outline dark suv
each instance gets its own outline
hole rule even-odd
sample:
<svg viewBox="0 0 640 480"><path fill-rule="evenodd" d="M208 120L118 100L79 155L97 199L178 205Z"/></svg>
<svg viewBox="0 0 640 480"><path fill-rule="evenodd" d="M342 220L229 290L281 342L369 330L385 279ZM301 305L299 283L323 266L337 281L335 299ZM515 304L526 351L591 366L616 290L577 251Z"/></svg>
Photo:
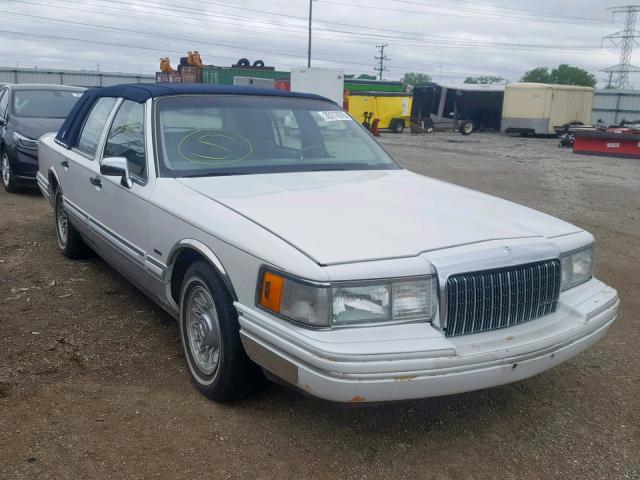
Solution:
<svg viewBox="0 0 640 480"><path fill-rule="evenodd" d="M38 167L37 153L39 137L48 132L57 132L69 112L84 92L85 88L55 85L34 85L20 84L18 85L6 85L0 89L0 156L3 185L8 192L15 192L20 186L35 186Z"/></svg>

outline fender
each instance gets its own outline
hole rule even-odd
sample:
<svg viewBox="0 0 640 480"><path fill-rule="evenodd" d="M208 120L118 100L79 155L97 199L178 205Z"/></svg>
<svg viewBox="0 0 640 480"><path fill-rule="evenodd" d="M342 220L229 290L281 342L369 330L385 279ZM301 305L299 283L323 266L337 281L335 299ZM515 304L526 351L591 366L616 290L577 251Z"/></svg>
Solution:
<svg viewBox="0 0 640 480"><path fill-rule="evenodd" d="M199 240L191 239L183 239L176 243L172 248L168 256L168 261L164 276L164 282L166 286L166 290L167 300L178 312L179 308L175 302L171 293L171 280L175 262L181 252L186 249L192 250L197 252L203 256L219 274L225 285L228 289L234 301L237 301L237 296L226 270L220 260L211 249Z"/></svg>
<svg viewBox="0 0 640 480"><path fill-rule="evenodd" d="M48 169L48 174L46 179L45 179L47 183L46 185L49 196L48 200L52 205L53 207L53 196L52 196L54 192L51 191L51 183L49 179L52 175L55 179L57 184L62 188L62 186L58 175L56 169L52 166Z"/></svg>

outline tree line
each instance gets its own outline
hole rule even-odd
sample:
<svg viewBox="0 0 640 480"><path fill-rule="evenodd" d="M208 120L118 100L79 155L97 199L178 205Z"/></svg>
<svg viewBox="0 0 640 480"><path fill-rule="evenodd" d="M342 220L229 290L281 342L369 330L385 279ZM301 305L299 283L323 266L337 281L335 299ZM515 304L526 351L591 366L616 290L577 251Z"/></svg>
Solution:
<svg viewBox="0 0 640 480"><path fill-rule="evenodd" d="M552 84L575 85L582 86L595 87L597 81L595 75L581 68L566 64L562 64L557 67L552 69L548 67L538 67L526 72L520 80L520 82L530 82ZM483 75L474 77L470 76L464 80L464 84L504 84L508 82L502 77L494 75ZM432 77L426 73L414 72L406 72L401 81L408 85L417 85L432 82Z"/></svg>

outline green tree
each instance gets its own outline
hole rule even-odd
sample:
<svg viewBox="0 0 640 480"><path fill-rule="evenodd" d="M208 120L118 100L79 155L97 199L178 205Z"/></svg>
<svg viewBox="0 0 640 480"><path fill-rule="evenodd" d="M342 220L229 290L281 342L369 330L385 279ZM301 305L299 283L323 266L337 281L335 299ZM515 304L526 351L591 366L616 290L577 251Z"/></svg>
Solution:
<svg viewBox="0 0 640 480"><path fill-rule="evenodd" d="M405 85L411 85L413 86L430 82L433 80L430 75L424 73L412 72L406 72L401 80Z"/></svg>
<svg viewBox="0 0 640 480"><path fill-rule="evenodd" d="M597 81L595 76L583 69L566 64L562 64L550 71L548 67L539 67L525 73L521 80L523 82L530 82L586 86L591 87L595 87Z"/></svg>
<svg viewBox="0 0 640 480"><path fill-rule="evenodd" d="M525 73L520 82L550 83L552 83L551 75L550 75L548 67L538 67Z"/></svg>
<svg viewBox="0 0 640 480"><path fill-rule="evenodd" d="M464 81L465 84L491 84L502 83L506 80L501 76L489 75L485 75L483 76L471 77L467 77Z"/></svg>

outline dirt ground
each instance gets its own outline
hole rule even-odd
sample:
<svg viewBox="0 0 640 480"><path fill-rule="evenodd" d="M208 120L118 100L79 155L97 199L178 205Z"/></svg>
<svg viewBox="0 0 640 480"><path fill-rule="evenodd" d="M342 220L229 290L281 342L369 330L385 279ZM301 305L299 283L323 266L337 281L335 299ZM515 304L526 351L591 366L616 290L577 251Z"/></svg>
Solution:
<svg viewBox="0 0 640 480"><path fill-rule="evenodd" d="M279 386L272 386L251 399L229 406L216 405L200 395L190 386L173 321L97 257L78 262L66 260L57 251L50 207L38 193L0 194L0 479L41 478L193 478L362 479L413 478L640 479L640 161L581 156L557 148L557 140L510 138L496 134L414 136L386 134L382 140L399 162L411 170L504 197L560 217L593 232L597 239L596 275L619 290L621 301L620 317L603 341L565 364L526 381L484 391L420 401L356 408L321 402Z"/></svg>

